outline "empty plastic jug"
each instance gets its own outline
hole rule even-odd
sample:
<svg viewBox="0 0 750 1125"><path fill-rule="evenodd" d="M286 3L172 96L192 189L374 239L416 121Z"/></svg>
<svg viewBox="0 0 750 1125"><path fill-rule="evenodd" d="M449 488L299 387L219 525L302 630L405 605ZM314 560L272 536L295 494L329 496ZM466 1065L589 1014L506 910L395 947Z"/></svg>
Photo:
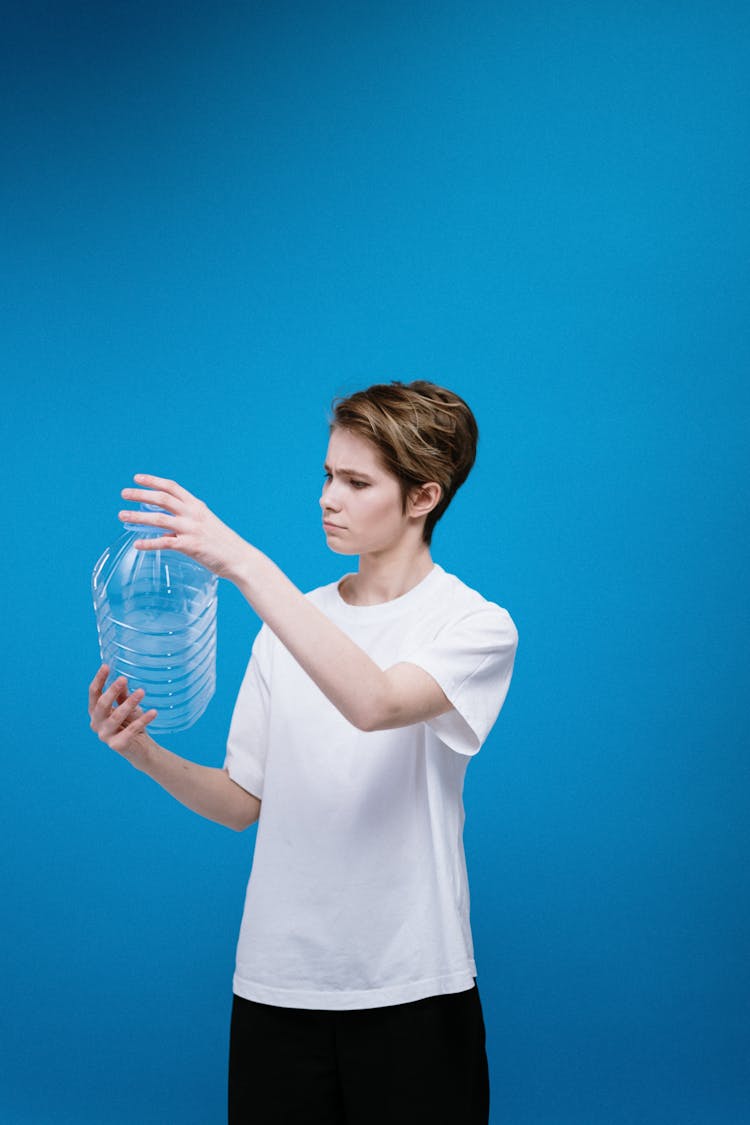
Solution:
<svg viewBox="0 0 750 1125"><path fill-rule="evenodd" d="M134 540L162 536L163 530L127 523L125 531L103 552L92 574L92 590L102 661L110 666L107 687L119 676L126 676L130 692L141 687L146 694L140 705L145 710L156 708L158 713L147 729L151 732L178 731L191 727L204 712L214 693L216 677L216 642L217 576L187 556L172 550L136 551ZM159 510L144 504L142 510Z"/></svg>

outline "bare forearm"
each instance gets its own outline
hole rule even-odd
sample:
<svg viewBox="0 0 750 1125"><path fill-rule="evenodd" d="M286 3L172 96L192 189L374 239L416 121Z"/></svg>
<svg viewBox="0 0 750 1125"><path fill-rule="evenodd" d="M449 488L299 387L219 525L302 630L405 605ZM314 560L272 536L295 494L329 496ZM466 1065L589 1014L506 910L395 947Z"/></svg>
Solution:
<svg viewBox="0 0 750 1125"><path fill-rule="evenodd" d="M331 702L352 724L361 729L371 728L373 716L382 714L386 708L389 685L386 673L357 645L306 598L271 560L247 543L246 548L232 579L259 615Z"/></svg>
<svg viewBox="0 0 750 1125"><path fill-rule="evenodd" d="M269 558L220 521L203 503L174 481L139 473L135 480L144 487L123 490L123 499L154 504L163 511L121 511L121 520L163 530L164 534L135 541L136 549L182 551L215 573L232 581L293 657L344 717L361 730L381 730L427 720L449 710L451 705L436 682L426 672L405 663L383 670L360 647L311 603Z"/></svg>
<svg viewBox="0 0 750 1125"><path fill-rule="evenodd" d="M146 749L134 766L149 776L178 801L199 815L237 831L242 831L259 818L260 801L236 784L224 770L194 763L171 752L148 737Z"/></svg>

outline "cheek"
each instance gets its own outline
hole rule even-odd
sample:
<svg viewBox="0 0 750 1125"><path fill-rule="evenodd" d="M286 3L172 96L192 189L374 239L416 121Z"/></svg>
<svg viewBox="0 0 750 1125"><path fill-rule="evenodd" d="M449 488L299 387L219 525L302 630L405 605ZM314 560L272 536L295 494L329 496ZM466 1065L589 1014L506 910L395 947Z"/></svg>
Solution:
<svg viewBox="0 0 750 1125"><path fill-rule="evenodd" d="M397 523L401 516L401 507L400 498L394 501L392 497L382 495L378 497L370 497L362 506L363 515L380 525Z"/></svg>

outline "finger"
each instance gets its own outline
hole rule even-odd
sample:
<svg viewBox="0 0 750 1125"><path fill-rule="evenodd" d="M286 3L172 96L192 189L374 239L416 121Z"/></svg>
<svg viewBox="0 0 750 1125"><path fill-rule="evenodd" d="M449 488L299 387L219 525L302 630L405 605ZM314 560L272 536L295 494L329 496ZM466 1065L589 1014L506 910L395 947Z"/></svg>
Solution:
<svg viewBox="0 0 750 1125"><path fill-rule="evenodd" d="M125 499L175 511L184 506L184 501L166 492L161 491L131 488L123 488L120 495Z"/></svg>
<svg viewBox="0 0 750 1125"><path fill-rule="evenodd" d="M121 510L118 514L118 518L123 522L130 524L141 524L152 527L168 529L172 528L176 519L178 518L176 514L172 514L165 512L137 510L139 511Z"/></svg>
<svg viewBox="0 0 750 1125"><path fill-rule="evenodd" d="M109 672L109 666L103 663L89 686L88 694L89 712L91 714L101 695L102 689Z"/></svg>
<svg viewBox="0 0 750 1125"><path fill-rule="evenodd" d="M157 712L154 708L147 712L143 713L126 727L121 731L111 737L108 744L115 751L126 751L136 735L141 734L152 721L156 718Z"/></svg>
<svg viewBox="0 0 750 1125"><path fill-rule="evenodd" d="M118 706L124 702L128 698L129 690L129 686L125 680L118 688L116 693L115 700L113 707Z"/></svg>
<svg viewBox="0 0 750 1125"><path fill-rule="evenodd" d="M145 712L141 712L133 721L128 728L132 733L138 733L156 718L157 714L157 710L153 708Z"/></svg>
<svg viewBox="0 0 750 1125"><path fill-rule="evenodd" d="M107 745L118 754L127 754L129 749L133 749L133 743L138 736L142 735L149 723L156 718L156 711L146 711L146 713L123 730L110 738Z"/></svg>
<svg viewBox="0 0 750 1125"><path fill-rule="evenodd" d="M92 716L92 724L95 719L98 724L109 716L119 697L120 699L123 692L127 694L127 680L123 677L118 677L103 694L101 694L96 702Z"/></svg>
<svg viewBox="0 0 750 1125"><path fill-rule="evenodd" d="M134 479L138 485L142 485L152 489L160 490L183 501L192 498L192 494L174 481L166 478L162 478L147 474L135 474Z"/></svg>
<svg viewBox="0 0 750 1125"><path fill-rule="evenodd" d="M128 726L136 713L145 694L144 689L138 688L113 710L101 725L99 732L99 738L105 740L123 728Z"/></svg>
<svg viewBox="0 0 750 1125"><path fill-rule="evenodd" d="M135 540L132 545L135 549L144 551L165 550L182 550L184 553L184 548L179 545L177 539L177 535L169 535L164 537Z"/></svg>

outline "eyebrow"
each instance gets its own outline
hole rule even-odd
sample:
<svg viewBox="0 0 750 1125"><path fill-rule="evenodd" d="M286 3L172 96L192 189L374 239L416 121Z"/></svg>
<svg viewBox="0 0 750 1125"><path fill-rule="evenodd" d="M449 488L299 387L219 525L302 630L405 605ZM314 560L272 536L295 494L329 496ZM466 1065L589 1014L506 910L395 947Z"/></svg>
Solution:
<svg viewBox="0 0 750 1125"><path fill-rule="evenodd" d="M338 470L340 474L372 482L373 479L370 474L356 469L342 467ZM331 472L331 466L326 462L323 467L325 472Z"/></svg>

